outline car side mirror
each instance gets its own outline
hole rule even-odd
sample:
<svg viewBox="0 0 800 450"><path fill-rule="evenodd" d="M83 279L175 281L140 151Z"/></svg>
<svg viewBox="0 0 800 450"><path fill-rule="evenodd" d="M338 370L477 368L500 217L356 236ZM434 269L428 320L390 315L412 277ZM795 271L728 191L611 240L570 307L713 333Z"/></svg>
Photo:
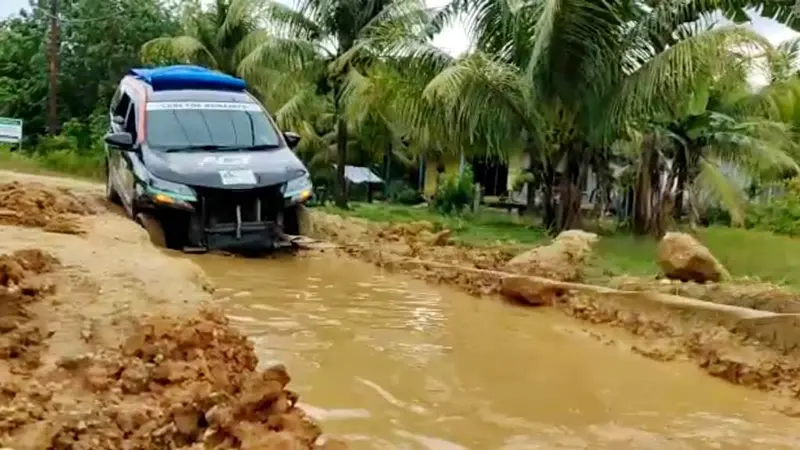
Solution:
<svg viewBox="0 0 800 450"><path fill-rule="evenodd" d="M124 117L118 115L114 115L112 118L113 123L117 124L118 125L123 125L124 123Z"/></svg>
<svg viewBox="0 0 800 450"><path fill-rule="evenodd" d="M133 138L131 134L127 132L113 132L105 135L104 140L110 147L112 147L123 150L130 150L133 145Z"/></svg>
<svg viewBox="0 0 800 450"><path fill-rule="evenodd" d="M301 139L300 135L294 132L288 131L283 133L285 139L288 146L293 150L297 147Z"/></svg>

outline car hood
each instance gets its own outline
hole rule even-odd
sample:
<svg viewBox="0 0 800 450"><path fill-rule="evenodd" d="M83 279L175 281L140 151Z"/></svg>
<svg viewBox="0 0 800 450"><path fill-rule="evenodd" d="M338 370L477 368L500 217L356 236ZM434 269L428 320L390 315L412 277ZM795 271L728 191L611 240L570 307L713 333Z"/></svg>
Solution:
<svg viewBox="0 0 800 450"><path fill-rule="evenodd" d="M306 174L307 170L297 156L287 148L259 151L216 151L164 152L147 149L143 154L143 161L149 172L159 179L197 187L229 189L248 189L281 184ZM231 185L223 182L224 171L242 171L252 171L257 183L244 185Z"/></svg>

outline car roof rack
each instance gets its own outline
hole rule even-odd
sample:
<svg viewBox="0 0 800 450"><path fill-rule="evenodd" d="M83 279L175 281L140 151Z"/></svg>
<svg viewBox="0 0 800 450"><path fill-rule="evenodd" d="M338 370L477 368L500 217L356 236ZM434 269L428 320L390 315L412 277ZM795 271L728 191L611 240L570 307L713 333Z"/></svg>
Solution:
<svg viewBox="0 0 800 450"><path fill-rule="evenodd" d="M241 79L216 71L202 67L189 65L174 65L154 68L135 68L130 70L130 74L151 86L154 91L171 90L185 90L190 89L205 90L244 91L247 83Z"/></svg>

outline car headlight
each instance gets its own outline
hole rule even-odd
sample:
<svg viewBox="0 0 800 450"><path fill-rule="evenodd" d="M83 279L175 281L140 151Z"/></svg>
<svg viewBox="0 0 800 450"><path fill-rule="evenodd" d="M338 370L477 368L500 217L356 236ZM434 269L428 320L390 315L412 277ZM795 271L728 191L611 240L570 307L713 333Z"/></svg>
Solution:
<svg viewBox="0 0 800 450"><path fill-rule="evenodd" d="M187 202L192 202L197 201L196 194L193 189L188 186L156 178L151 176L149 179L148 191L154 195L162 194L177 200Z"/></svg>
<svg viewBox="0 0 800 450"><path fill-rule="evenodd" d="M313 186L309 175L307 174L291 180L287 182L284 188L284 197L290 198L294 200L304 201L311 197Z"/></svg>

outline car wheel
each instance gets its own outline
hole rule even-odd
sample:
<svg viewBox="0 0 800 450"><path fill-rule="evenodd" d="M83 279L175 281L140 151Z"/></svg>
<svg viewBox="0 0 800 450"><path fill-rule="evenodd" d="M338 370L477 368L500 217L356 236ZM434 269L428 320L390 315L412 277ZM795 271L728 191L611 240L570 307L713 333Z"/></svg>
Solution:
<svg viewBox="0 0 800 450"><path fill-rule="evenodd" d="M149 214L143 213L136 214L136 221L146 230L153 245L160 248L167 248L167 244L166 235L160 222L154 217Z"/></svg>
<svg viewBox="0 0 800 450"><path fill-rule="evenodd" d="M296 205L283 210L283 230L286 234L293 235L307 235L310 231L310 219L307 208L303 205Z"/></svg>
<svg viewBox="0 0 800 450"><path fill-rule="evenodd" d="M121 205L121 201L119 196L114 188L110 179L110 171L108 159L105 159L105 198L110 202L117 205Z"/></svg>
<svg viewBox="0 0 800 450"><path fill-rule="evenodd" d="M173 220L169 220L163 217L159 218L147 213L140 213L136 215L136 221L142 225L148 233L151 243L156 247L174 250L182 250L186 241L185 236L185 229L180 228L180 224Z"/></svg>

